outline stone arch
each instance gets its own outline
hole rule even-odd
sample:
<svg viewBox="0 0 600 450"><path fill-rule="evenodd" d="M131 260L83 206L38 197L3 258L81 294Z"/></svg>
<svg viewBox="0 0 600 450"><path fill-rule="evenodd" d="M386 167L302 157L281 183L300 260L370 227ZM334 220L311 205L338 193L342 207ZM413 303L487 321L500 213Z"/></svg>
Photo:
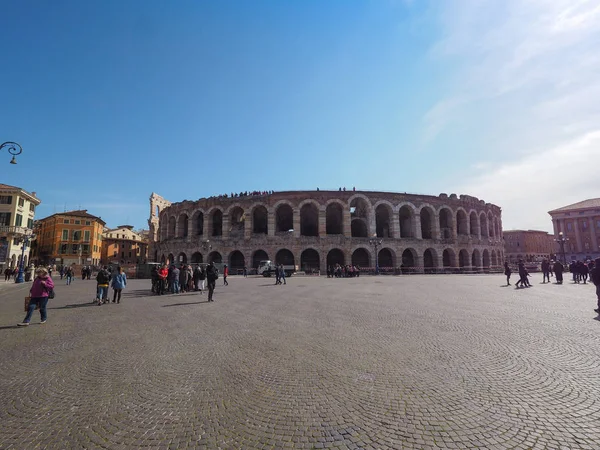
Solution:
<svg viewBox="0 0 600 450"><path fill-rule="evenodd" d="M222 236L223 232L223 211L219 208L212 208L209 212L209 218L211 227L211 231L210 236Z"/></svg>
<svg viewBox="0 0 600 450"><path fill-rule="evenodd" d="M341 249L335 248L329 251L327 255L327 266L334 266L337 264L344 266L345 264L345 255L344 253Z"/></svg>
<svg viewBox="0 0 600 450"><path fill-rule="evenodd" d="M449 248L445 249L444 250L442 256L443 266L444 268L455 267L457 266L456 261L456 255L453 249Z"/></svg>
<svg viewBox="0 0 600 450"><path fill-rule="evenodd" d="M315 271L316 272L320 271L320 255L318 251L312 248L308 248L303 250L300 257L300 263L301 269L307 272L311 272Z"/></svg>
<svg viewBox="0 0 600 450"><path fill-rule="evenodd" d="M364 238L368 237L368 228L367 224L365 220L361 218L354 218L351 222L351 233L352 237L364 237Z"/></svg>
<svg viewBox="0 0 600 450"><path fill-rule="evenodd" d="M435 239L435 212L431 206L422 206L419 213L420 217L421 233L422 239Z"/></svg>
<svg viewBox="0 0 600 450"><path fill-rule="evenodd" d="M239 237L244 235L245 223L246 218L244 209L238 204L233 204L235 205L230 206L226 213L229 217L229 235L232 237Z"/></svg>
<svg viewBox="0 0 600 450"><path fill-rule="evenodd" d="M260 261L269 260L269 258L267 252L261 249L257 249L259 250L254 251L252 257L252 267L254 268L258 268Z"/></svg>
<svg viewBox="0 0 600 450"><path fill-rule="evenodd" d="M481 266L481 255L479 250L478 249L474 249L472 254L471 263L472 267L476 268L480 268Z"/></svg>
<svg viewBox="0 0 600 450"><path fill-rule="evenodd" d="M177 222L177 237L184 238L188 236L189 219L188 214L184 212L179 215Z"/></svg>
<svg viewBox="0 0 600 450"><path fill-rule="evenodd" d="M479 217L476 212L476 211L472 210L469 215L470 233L471 236L478 236L479 234Z"/></svg>
<svg viewBox="0 0 600 450"><path fill-rule="evenodd" d="M468 267L470 267L471 261L471 259L469 253L466 249L461 249L459 253L459 267L463 268Z"/></svg>
<svg viewBox="0 0 600 450"><path fill-rule="evenodd" d="M380 202L375 208L375 213L376 231L377 237L381 237L386 238L392 237L392 228L393 206L387 202Z"/></svg>
<svg viewBox="0 0 600 450"><path fill-rule="evenodd" d="M326 234L331 235L339 235L344 233L343 226L344 221L343 218L344 205L340 202L335 200L328 202L326 209Z"/></svg>
<svg viewBox="0 0 600 450"><path fill-rule="evenodd" d="M285 266L292 265L290 266L295 266L295 259L293 253L288 249L284 248L279 250L278 250L275 257L275 263L278 264L282 264Z"/></svg>
<svg viewBox="0 0 600 450"><path fill-rule="evenodd" d="M481 212L479 216L480 221L480 228L481 238L485 238L489 237L488 222L487 216L485 212Z"/></svg>
<svg viewBox="0 0 600 450"><path fill-rule="evenodd" d="M402 256L402 262L403 272L408 272L415 271L418 263L418 256L416 250L412 248L408 248L403 251Z"/></svg>
<svg viewBox="0 0 600 450"><path fill-rule="evenodd" d="M275 220L276 232L287 232L294 228L293 218L294 216L294 212L293 205L286 201L282 201L275 205Z"/></svg>
<svg viewBox="0 0 600 450"><path fill-rule="evenodd" d="M169 253L167 257L167 264L174 264L175 262L175 258L173 254L171 253Z"/></svg>
<svg viewBox="0 0 600 450"><path fill-rule="evenodd" d="M453 239L454 225L455 221L453 212L450 208L446 206L442 206L438 212L438 219L439 223L440 235L441 239Z"/></svg>
<svg viewBox="0 0 600 450"><path fill-rule="evenodd" d="M192 231L193 235L199 236L204 234L204 212L201 210L197 210L193 213L192 218Z"/></svg>
<svg viewBox="0 0 600 450"><path fill-rule="evenodd" d="M223 262L222 257L222 255L217 251L213 251L210 253L209 254L207 259L208 263L215 263L219 264Z"/></svg>
<svg viewBox="0 0 600 450"><path fill-rule="evenodd" d="M351 221L351 231L352 237L369 237L369 226L372 206L371 203L367 197L361 194L355 194L349 199L348 204L350 209ZM364 222L361 224L354 222Z"/></svg>
<svg viewBox="0 0 600 450"><path fill-rule="evenodd" d="M198 252L194 252L191 256L191 263L194 264L199 264L203 262L203 257L202 253Z"/></svg>
<svg viewBox="0 0 600 450"><path fill-rule="evenodd" d="M253 207L252 212L252 232L256 234L268 234L268 220L269 214L268 210L266 206L262 204L258 204Z"/></svg>
<svg viewBox="0 0 600 450"><path fill-rule="evenodd" d="M489 269L491 264L490 261L490 254L488 250L489 249L484 249L482 256L483 260L483 267L487 269Z"/></svg>
<svg viewBox="0 0 600 450"><path fill-rule="evenodd" d="M390 248L383 248L379 250L378 257L378 263L380 268L391 268L396 267L396 259L395 252Z"/></svg>
<svg viewBox="0 0 600 450"><path fill-rule="evenodd" d="M303 236L319 236L319 205L315 202L309 201L305 201L300 208L300 234Z"/></svg>
<svg viewBox="0 0 600 450"><path fill-rule="evenodd" d="M187 264L187 256L184 252L180 252L177 258L177 264Z"/></svg>
<svg viewBox="0 0 600 450"><path fill-rule="evenodd" d="M235 250L230 253L228 260L229 260L229 266L230 270L242 270L245 266L245 260L244 256L242 252L238 250Z"/></svg>
<svg viewBox="0 0 600 450"><path fill-rule="evenodd" d="M413 204L408 203L400 206L399 211L400 237L403 238L416 238L415 221L416 210Z"/></svg>
<svg viewBox="0 0 600 450"><path fill-rule="evenodd" d="M434 273L436 268L437 268L438 264L437 252L433 248L429 248L424 251L423 258L423 264L425 273Z"/></svg>
<svg viewBox="0 0 600 450"><path fill-rule="evenodd" d="M491 237L495 237L494 222L494 218L491 212L490 211L487 215L488 223L488 236Z"/></svg>
<svg viewBox="0 0 600 450"><path fill-rule="evenodd" d="M497 254L495 250L492 250L491 255L491 261L492 267L494 267L498 266L498 258Z"/></svg>
<svg viewBox="0 0 600 450"><path fill-rule="evenodd" d="M167 239L171 239L176 237L176 220L175 216L171 216L169 217L168 226L168 234Z"/></svg>
<svg viewBox="0 0 600 450"><path fill-rule="evenodd" d="M466 211L462 208L458 208L456 212L456 223L457 235L469 235L469 222L468 217Z"/></svg>
<svg viewBox="0 0 600 450"><path fill-rule="evenodd" d="M364 248L360 247L355 250L352 254L351 260L351 264L358 267L363 268L367 268L372 267L371 262L371 256L368 250Z"/></svg>

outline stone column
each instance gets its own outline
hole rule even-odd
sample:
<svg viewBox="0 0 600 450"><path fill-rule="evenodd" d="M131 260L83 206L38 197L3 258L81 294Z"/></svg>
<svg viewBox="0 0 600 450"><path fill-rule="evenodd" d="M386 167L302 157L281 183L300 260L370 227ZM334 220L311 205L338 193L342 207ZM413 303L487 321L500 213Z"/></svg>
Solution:
<svg viewBox="0 0 600 450"><path fill-rule="evenodd" d="M559 232L558 221L557 219L552 219L554 234L555 237L557 237Z"/></svg>
<svg viewBox="0 0 600 450"><path fill-rule="evenodd" d="M252 237L253 225L253 218L251 214L250 216L245 218L244 223L244 239L247 240L251 238Z"/></svg>
<svg viewBox="0 0 600 450"><path fill-rule="evenodd" d="M202 239L207 240L205 239L210 239L212 236L212 229L210 221L209 214L204 214L203 217L203 232Z"/></svg>
<svg viewBox="0 0 600 450"><path fill-rule="evenodd" d="M318 233L321 238L323 238L327 236L326 231L326 210L323 208L319 208L318 215Z"/></svg>
<svg viewBox="0 0 600 450"><path fill-rule="evenodd" d="M399 211L398 213L397 211L392 213L391 222L392 220L390 233L391 233L390 237L395 239L399 239L400 237Z"/></svg>
<svg viewBox="0 0 600 450"><path fill-rule="evenodd" d="M560 232L562 231L564 235L566 232L565 219L558 219L559 231Z"/></svg>
<svg viewBox="0 0 600 450"><path fill-rule="evenodd" d="M422 239L421 220L420 213L416 213L413 217L413 222L414 238L418 239Z"/></svg>
<svg viewBox="0 0 600 450"><path fill-rule="evenodd" d="M268 217L268 222L267 227L268 225L268 236L273 236L275 235L276 225L276 220L275 211L272 209L267 209Z"/></svg>
<svg viewBox="0 0 600 450"><path fill-rule="evenodd" d="M439 222L439 214L435 213L433 219L434 221L432 233L432 238L435 239L443 239L443 237L441 234L441 230Z"/></svg>
<svg viewBox="0 0 600 450"><path fill-rule="evenodd" d="M574 224L576 240L576 249L579 254L583 251L582 243L579 226L579 222L578 218L574 218Z"/></svg>
<svg viewBox="0 0 600 450"><path fill-rule="evenodd" d="M375 211L372 207L369 211L368 222L367 220L368 230L368 237L372 237L377 234L376 233L376 220Z"/></svg>
<svg viewBox="0 0 600 450"><path fill-rule="evenodd" d="M221 217L223 217L222 222L222 237L225 241L229 238L229 234L230 220L229 214L225 214Z"/></svg>
<svg viewBox="0 0 600 450"><path fill-rule="evenodd" d="M456 212L453 212L453 219L451 223L452 227L452 238L453 242L457 242L458 238L458 229L457 216Z"/></svg>
<svg viewBox="0 0 600 450"><path fill-rule="evenodd" d="M299 209L295 209L294 211L293 209L293 223L294 235L295 239L300 237L301 229L300 215L300 211Z"/></svg>
<svg viewBox="0 0 600 450"><path fill-rule="evenodd" d="M343 233L345 237L351 237L351 214L348 208L343 213Z"/></svg>

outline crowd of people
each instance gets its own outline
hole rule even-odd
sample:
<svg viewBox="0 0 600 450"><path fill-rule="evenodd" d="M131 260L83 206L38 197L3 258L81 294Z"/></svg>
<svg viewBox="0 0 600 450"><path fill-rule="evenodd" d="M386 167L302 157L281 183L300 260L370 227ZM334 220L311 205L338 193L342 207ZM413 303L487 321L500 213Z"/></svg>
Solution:
<svg viewBox="0 0 600 450"><path fill-rule="evenodd" d="M230 194L225 193L220 195L214 196L209 197L209 199L218 198L232 198L249 197L264 196L273 194L276 191L269 190L271 191L260 191L257 190L253 191L244 191L239 193L235 193L231 192Z"/></svg>
<svg viewBox="0 0 600 450"><path fill-rule="evenodd" d="M193 269L191 265L181 264L178 268L176 264L168 266L164 264L159 268L158 266L154 267L151 274L152 288L152 292L157 295L178 294L188 292L200 292L201 295L205 289L205 283L207 284L208 292L208 301L213 302L213 295L218 277L218 270L212 262L205 266L199 264ZM228 285L227 279L228 271L227 265L225 265L223 277L224 281L224 285Z"/></svg>
<svg viewBox="0 0 600 450"><path fill-rule="evenodd" d="M360 268L356 266L352 265L344 265L336 264L334 265L329 265L327 268L327 278L336 278L359 277L360 275Z"/></svg>

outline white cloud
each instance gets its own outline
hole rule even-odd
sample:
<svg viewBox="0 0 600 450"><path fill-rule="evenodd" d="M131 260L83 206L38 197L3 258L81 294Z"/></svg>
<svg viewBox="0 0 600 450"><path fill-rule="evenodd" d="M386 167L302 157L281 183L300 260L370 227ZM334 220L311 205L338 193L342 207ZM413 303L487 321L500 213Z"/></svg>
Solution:
<svg viewBox="0 0 600 450"><path fill-rule="evenodd" d="M459 69L452 77L456 80L423 118L423 141L430 144L459 120L462 124L476 123L485 133L480 143L466 133L463 138L487 151L473 156L477 167L456 191L470 194L502 206L505 228L541 227L551 230L551 223L547 211L577 201L598 196L596 160L600 154L600 25L600 2L596 0L484 0L475 2L440 2L438 12L443 36L430 51L435 61L450 62Z"/></svg>

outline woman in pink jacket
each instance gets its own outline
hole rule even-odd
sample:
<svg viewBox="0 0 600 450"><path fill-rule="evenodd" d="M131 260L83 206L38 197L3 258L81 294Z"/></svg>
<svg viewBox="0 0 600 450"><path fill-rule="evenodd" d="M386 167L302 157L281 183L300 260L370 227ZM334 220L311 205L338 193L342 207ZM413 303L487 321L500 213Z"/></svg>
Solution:
<svg viewBox="0 0 600 450"><path fill-rule="evenodd" d="M27 314L23 322L18 324L18 326L28 326L34 311L39 303L41 319L41 325L47 322L47 307L49 292L54 288L54 284L46 268L39 268L36 272L37 275L30 290L30 300Z"/></svg>

